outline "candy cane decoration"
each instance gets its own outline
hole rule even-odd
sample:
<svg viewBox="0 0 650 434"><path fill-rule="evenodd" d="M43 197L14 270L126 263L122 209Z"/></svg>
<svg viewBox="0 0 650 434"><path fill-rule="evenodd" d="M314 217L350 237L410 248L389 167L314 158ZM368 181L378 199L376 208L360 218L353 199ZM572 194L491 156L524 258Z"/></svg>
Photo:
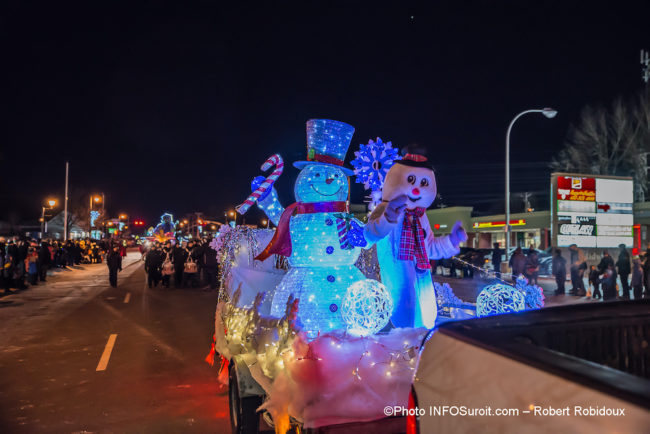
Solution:
<svg viewBox="0 0 650 434"><path fill-rule="evenodd" d="M278 154L274 154L265 161L261 167L261 171L265 171L274 166L275 166L275 170L268 176L256 190L252 192L249 196L243 203L236 207L236 211L242 215L247 212L250 206L257 202L258 198L265 193L266 190L272 186L272 185L283 172L284 163L282 157Z"/></svg>

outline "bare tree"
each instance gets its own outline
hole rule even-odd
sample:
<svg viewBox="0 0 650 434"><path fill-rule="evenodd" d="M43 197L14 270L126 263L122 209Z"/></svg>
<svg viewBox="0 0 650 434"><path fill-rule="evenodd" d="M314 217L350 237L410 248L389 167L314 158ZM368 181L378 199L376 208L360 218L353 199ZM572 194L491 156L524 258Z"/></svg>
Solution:
<svg viewBox="0 0 650 434"><path fill-rule="evenodd" d="M570 127L564 148L550 165L554 170L605 175L630 176L635 180L636 200L644 200L648 187L646 155L650 150L650 108L649 93L642 92L635 98L626 101L619 97L614 101L609 109L602 106L586 106L581 113L579 123Z"/></svg>

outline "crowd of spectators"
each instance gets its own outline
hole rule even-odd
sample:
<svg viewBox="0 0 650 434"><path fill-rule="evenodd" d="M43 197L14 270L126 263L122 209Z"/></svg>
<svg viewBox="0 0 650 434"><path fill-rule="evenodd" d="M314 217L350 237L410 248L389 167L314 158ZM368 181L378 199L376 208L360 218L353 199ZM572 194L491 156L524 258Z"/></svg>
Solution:
<svg viewBox="0 0 650 434"><path fill-rule="evenodd" d="M104 261L107 253L114 241L107 240L95 241L88 239L63 241L34 239L25 237L15 237L7 239L0 237L0 289L6 292L12 292L26 289L29 285L33 286L46 281L48 269L56 269L73 268L77 265L83 264L100 263ZM121 256L126 256L126 247L120 243L119 248Z"/></svg>
<svg viewBox="0 0 650 434"><path fill-rule="evenodd" d="M145 271L147 275L147 283L150 288L157 287L160 282L163 287L169 288L173 280L174 288L202 288L208 290L215 290L218 286L217 275L218 271L217 252L209 246L212 239L208 237L204 239L194 239L187 241L178 240L161 242L153 242L148 247L142 246L143 257L145 261Z"/></svg>

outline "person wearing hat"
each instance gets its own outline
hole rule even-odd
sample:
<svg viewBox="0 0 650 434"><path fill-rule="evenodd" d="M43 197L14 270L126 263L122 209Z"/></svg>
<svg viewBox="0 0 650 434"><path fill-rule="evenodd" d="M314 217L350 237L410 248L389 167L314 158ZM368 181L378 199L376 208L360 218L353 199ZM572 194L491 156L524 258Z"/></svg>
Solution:
<svg viewBox="0 0 650 434"><path fill-rule="evenodd" d="M286 256L291 267L277 287L272 299L271 316L282 317L285 313L289 296L299 299L297 318L308 337L312 338L332 330L345 328L340 310L342 302L349 286L366 278L355 265L360 253L359 247L366 244L360 224L348 211L349 176L354 172L342 166L354 131L354 127L342 122L324 119L312 119L307 122L307 159L293 163L300 170L294 188L296 202L283 209L274 190L258 201L258 205L277 226L274 236L262 253L254 259L263 261L275 254Z"/></svg>
<svg viewBox="0 0 650 434"><path fill-rule="evenodd" d="M416 147L410 147L403 152L404 156L401 160L397 160L387 173L382 190L382 202L373 211L364 229L365 238L370 244L376 243L382 281L391 294L394 306L391 321L395 327L434 327L437 314L436 297L432 282L430 259L450 258L459 252L459 245L468 239L460 221L456 221L449 236L435 238L425 211L437 197L437 190L434 169L422 150Z"/></svg>

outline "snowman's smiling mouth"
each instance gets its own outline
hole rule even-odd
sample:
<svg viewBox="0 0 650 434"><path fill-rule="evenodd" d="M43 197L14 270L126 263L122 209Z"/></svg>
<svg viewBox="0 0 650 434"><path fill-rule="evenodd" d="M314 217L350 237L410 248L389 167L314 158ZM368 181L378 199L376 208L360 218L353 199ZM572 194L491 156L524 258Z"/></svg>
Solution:
<svg viewBox="0 0 650 434"><path fill-rule="evenodd" d="M326 194L319 191L315 188L313 184L310 184L311 188L317 193L320 195L325 196L333 196L337 194L338 194L342 187L338 187L340 188L333 193L331 194Z"/></svg>
<svg viewBox="0 0 650 434"><path fill-rule="evenodd" d="M409 200L413 202L415 202L421 199L421 196L416 198L414 198L410 196L408 196Z"/></svg>

